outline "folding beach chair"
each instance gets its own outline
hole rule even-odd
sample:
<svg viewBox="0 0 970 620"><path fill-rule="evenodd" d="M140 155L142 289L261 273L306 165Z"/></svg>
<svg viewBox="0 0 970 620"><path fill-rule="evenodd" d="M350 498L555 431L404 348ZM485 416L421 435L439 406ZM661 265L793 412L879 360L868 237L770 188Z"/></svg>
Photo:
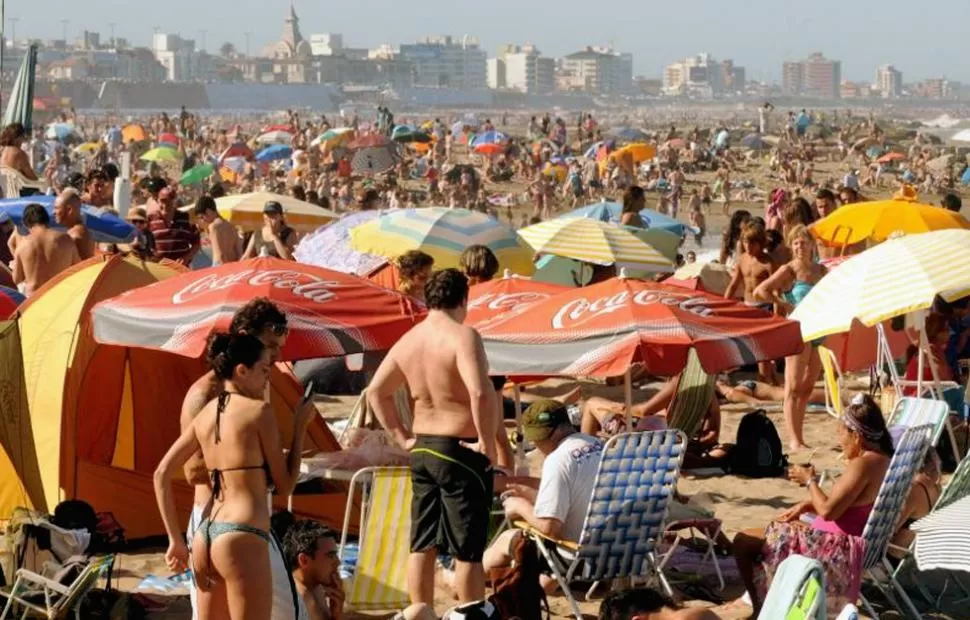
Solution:
<svg viewBox="0 0 970 620"><path fill-rule="evenodd" d="M39 617L51 620L60 620L67 617L72 610L76 620L81 620L81 605L88 592L94 587L101 575L109 570L114 560L113 554L92 559L82 571L71 585L67 586L48 578L25 569L19 569L16 573L15 583L11 589L0 593L0 597L7 599L0 620L7 620L14 607L22 608L23 612L20 618Z"/></svg>
<svg viewBox="0 0 970 620"><path fill-rule="evenodd" d="M570 604L575 617L579 620L583 617L569 584L576 579L593 582L592 591L600 581L619 578L656 577L669 596L673 595L669 585L658 565L655 553L657 543L663 534L669 503L672 499L686 448L686 435L674 430L628 433L615 436L605 444L579 543L546 538L523 522L513 524L535 539Z"/></svg>
<svg viewBox="0 0 970 620"><path fill-rule="evenodd" d="M407 588L407 559L410 552L410 520L412 489L409 467L375 467L359 470L350 481L347 506L341 537L339 555L344 559L354 494L359 486L364 496L357 563L350 583L346 584L348 592L346 603L348 609L360 611L401 610L410 604Z"/></svg>
<svg viewBox="0 0 970 620"><path fill-rule="evenodd" d="M841 417L845 404L842 393L842 374L835 354L830 350L824 347L820 346L818 352L821 361L823 372L823 377L825 392L825 409L827 413L837 418Z"/></svg>
<svg viewBox="0 0 970 620"><path fill-rule="evenodd" d="M900 512L908 496L915 475L922 465L926 452L930 445L929 438L934 428L929 425L908 428L895 446L895 451L864 530L865 552L862 567L864 577L869 577L880 590L903 613L909 613L916 618L921 617L912 601L896 578L893 570L886 557L890 541L895 532ZM879 618L868 601L860 592L860 599L871 617ZM888 589L876 571L883 574L892 587ZM895 590L905 607L904 611L891 591Z"/></svg>
<svg viewBox="0 0 970 620"><path fill-rule="evenodd" d="M826 599L823 566L816 560L796 554L785 559L779 566L775 574L761 610L757 620L826 620Z"/></svg>
<svg viewBox="0 0 970 620"><path fill-rule="evenodd" d="M690 348L688 355L687 362L678 382L677 389L668 408L667 417L668 428L679 430L685 434L688 439L695 437L700 430L715 393L716 376L706 373L701 366L696 352Z"/></svg>
<svg viewBox="0 0 970 620"><path fill-rule="evenodd" d="M930 436L931 445L937 445L945 427L946 431L959 459L959 454L953 429L949 419L949 406L946 401L912 397L904 397L899 400L889 418L887 426L891 427L896 426L912 427L920 425L932 425L932 432Z"/></svg>

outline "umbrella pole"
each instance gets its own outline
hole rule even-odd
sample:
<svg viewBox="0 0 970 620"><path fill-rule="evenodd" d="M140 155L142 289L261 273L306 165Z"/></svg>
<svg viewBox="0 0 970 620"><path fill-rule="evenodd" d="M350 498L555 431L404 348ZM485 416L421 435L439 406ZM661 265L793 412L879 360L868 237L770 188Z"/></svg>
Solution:
<svg viewBox="0 0 970 620"><path fill-rule="evenodd" d="M514 475L519 475L520 469L524 467L525 463L525 456L524 437L522 425L521 398L520 388L518 383L513 383L513 393L516 421L516 453L514 459Z"/></svg>
<svg viewBox="0 0 970 620"><path fill-rule="evenodd" d="M633 413L632 409L633 405L632 400L632 374L631 367L628 367L624 376L624 395L626 410L626 427L627 431L632 431L632 425Z"/></svg>
<svg viewBox="0 0 970 620"><path fill-rule="evenodd" d="M917 316L917 320L919 335L918 357L917 390L916 397L920 398L922 394L922 385L924 369L924 348L928 346L926 336L925 313L920 311Z"/></svg>

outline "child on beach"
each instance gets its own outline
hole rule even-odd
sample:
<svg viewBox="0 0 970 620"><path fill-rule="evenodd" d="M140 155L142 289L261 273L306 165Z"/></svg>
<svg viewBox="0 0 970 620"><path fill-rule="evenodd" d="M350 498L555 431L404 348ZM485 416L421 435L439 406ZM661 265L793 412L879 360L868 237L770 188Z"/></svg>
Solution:
<svg viewBox="0 0 970 620"><path fill-rule="evenodd" d="M701 203L705 211L709 212L712 201L712 194L711 189L709 185L705 183L701 186L700 197Z"/></svg>
<svg viewBox="0 0 970 620"><path fill-rule="evenodd" d="M690 213L689 215L691 227L695 230L694 235L694 240L698 247L702 247L704 237L706 233L706 219L701 209L701 204L696 191L693 189L690 201Z"/></svg>
<svg viewBox="0 0 970 620"><path fill-rule="evenodd" d="M759 308L769 313L773 313L773 304L758 301L754 294L757 287L774 273L776 266L771 257L766 251L767 239L765 228L760 222L750 221L742 227L741 242L742 252L733 271L732 278L724 294L725 298L732 299L739 286L744 285L744 301L746 305ZM775 385L776 381L773 362L763 362L758 364L758 379L770 385Z"/></svg>

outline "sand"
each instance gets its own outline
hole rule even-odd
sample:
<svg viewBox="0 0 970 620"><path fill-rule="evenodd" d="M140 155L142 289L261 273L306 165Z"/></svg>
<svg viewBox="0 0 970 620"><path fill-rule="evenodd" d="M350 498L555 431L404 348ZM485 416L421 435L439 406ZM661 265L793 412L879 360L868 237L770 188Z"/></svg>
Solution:
<svg viewBox="0 0 970 620"><path fill-rule="evenodd" d="M701 477L684 472L678 485L679 492L688 495L706 493L713 499L717 517L722 520L724 531L730 536L745 528L762 527L771 519L805 497L805 489L783 479L750 480L728 475ZM827 414L809 412L805 422L805 439L816 451L812 461L818 469L839 467L836 421ZM122 588L130 590L147 574L168 575L160 551L123 555L119 559ZM722 214L722 205L716 201L707 215L708 235L701 249L691 240L685 243L683 250L713 251L720 247L720 233L730 217ZM771 177L765 161L741 164L741 171L731 173L734 180L749 179L767 193L781 181ZM186 596L160 597L152 596L168 607L149 616L161 620L172 620L190 617ZM722 441L733 441L741 417L754 407L727 404L723 408ZM852 167L862 167L851 162L816 162L815 177L817 182L840 178ZM688 606L710 606L722 619L731 620L748 617L750 608L727 605L713 606L706 601L684 601ZM328 398L321 408L327 418L339 418L348 415L356 398ZM601 395L622 400L622 388L608 388L600 384L583 383L584 396ZM523 182L518 181L499 185L486 184L487 192L521 196L527 188ZM565 393L574 386L573 382L552 381L531 391L548 395ZM436 610L441 613L453 604L450 592L439 586L436 592ZM569 617L569 609L564 597L552 597L550 601L554 617ZM884 188L864 188L863 193L870 198L888 198L896 189L888 182ZM764 203L731 202L731 212L744 207L755 215L763 215ZM700 183L713 184L713 172L688 175L687 190ZM738 583L730 583L724 592L716 592L729 602L742 592ZM780 405L769 406L769 415L780 432L783 428ZM598 614L599 601L581 602L581 610L589 617ZM513 221L517 226L523 213L531 213L531 204L520 203L514 209ZM658 200L656 193L649 193L647 207L656 209ZM652 392L637 391L635 400L645 400ZM538 471L538 455L532 454L533 471ZM924 202L938 202L938 197L922 196ZM682 207L680 219L686 222L686 214ZM891 611L881 617L897 618ZM387 617L389 614L376 614L372 617Z"/></svg>

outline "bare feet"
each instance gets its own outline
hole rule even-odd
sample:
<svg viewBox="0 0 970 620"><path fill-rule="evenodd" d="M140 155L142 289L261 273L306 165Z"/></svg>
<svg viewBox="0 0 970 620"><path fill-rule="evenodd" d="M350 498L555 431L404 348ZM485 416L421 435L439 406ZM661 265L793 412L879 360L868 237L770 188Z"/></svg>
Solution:
<svg viewBox="0 0 970 620"><path fill-rule="evenodd" d="M794 453L797 452L811 449L811 447L802 442L795 441L791 441L788 446L790 451Z"/></svg>

